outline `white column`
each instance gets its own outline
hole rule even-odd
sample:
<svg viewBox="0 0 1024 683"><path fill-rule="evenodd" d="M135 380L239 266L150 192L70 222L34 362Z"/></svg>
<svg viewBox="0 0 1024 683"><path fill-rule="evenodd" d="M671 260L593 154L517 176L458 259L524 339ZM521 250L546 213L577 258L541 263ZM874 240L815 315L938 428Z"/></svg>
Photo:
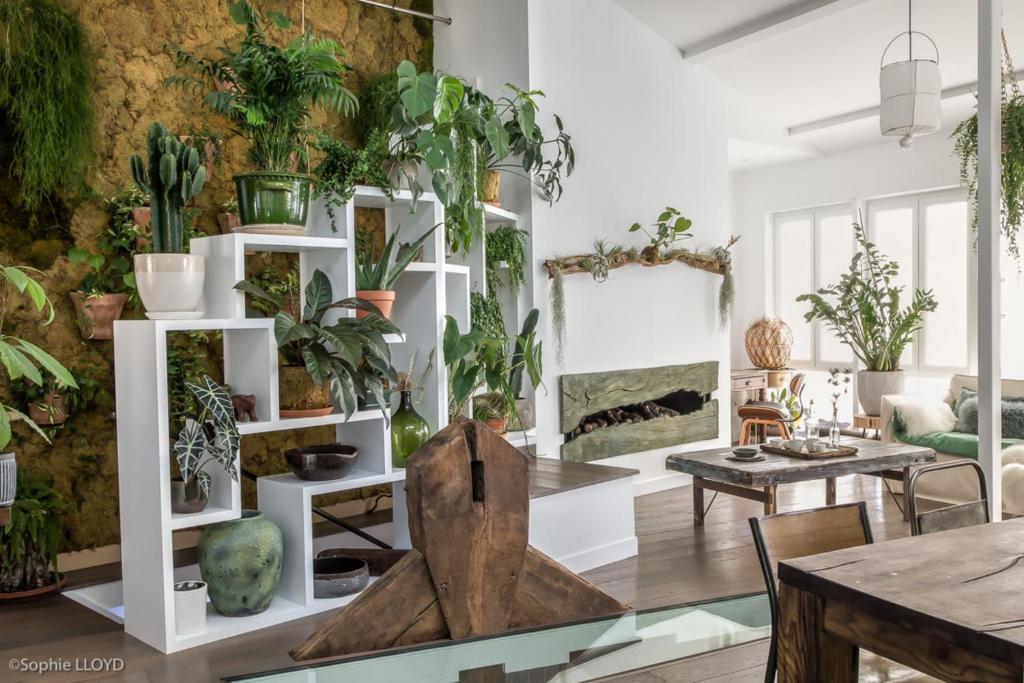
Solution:
<svg viewBox="0 0 1024 683"><path fill-rule="evenodd" d="M989 496L992 520L1000 520L1002 507L1001 460L1000 284L1000 224L1001 76L1001 41L1002 0L979 0L978 45L978 187L977 207L978 215L978 363L980 396L979 413L979 461L989 480Z"/></svg>

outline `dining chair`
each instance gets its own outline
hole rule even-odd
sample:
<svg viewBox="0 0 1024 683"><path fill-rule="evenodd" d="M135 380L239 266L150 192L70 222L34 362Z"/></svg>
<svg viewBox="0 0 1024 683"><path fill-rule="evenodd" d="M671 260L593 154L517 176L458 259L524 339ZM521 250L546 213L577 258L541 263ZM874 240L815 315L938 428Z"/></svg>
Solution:
<svg viewBox="0 0 1024 683"><path fill-rule="evenodd" d="M772 627L768 658L764 682L771 683L775 680L777 665L778 590L777 569L779 561L870 544L873 540L865 502L852 503L758 517L750 517L749 521L768 596ZM898 681L902 683L921 683L937 680L870 652L862 651L860 655L861 670L866 674L861 680L878 681Z"/></svg>
<svg viewBox="0 0 1024 683"><path fill-rule="evenodd" d="M978 462L968 459L959 459L922 466L913 471L906 485L906 503L911 523L911 535L918 535L988 523L990 521L986 475ZM947 506L919 513L915 490L920 480L940 471L956 470L961 468L972 469L976 475L979 494L977 500Z"/></svg>
<svg viewBox="0 0 1024 683"><path fill-rule="evenodd" d="M799 373L793 376L789 384L790 394L796 397L799 407L799 414L794 417L786 404L776 401L761 401L751 400L737 408L737 415L741 420L739 445L746 445L750 443L752 436L756 434L758 426L763 426L766 430L775 429L782 438L787 439L792 438L793 428L803 416L804 408L802 396L805 384L805 374Z"/></svg>

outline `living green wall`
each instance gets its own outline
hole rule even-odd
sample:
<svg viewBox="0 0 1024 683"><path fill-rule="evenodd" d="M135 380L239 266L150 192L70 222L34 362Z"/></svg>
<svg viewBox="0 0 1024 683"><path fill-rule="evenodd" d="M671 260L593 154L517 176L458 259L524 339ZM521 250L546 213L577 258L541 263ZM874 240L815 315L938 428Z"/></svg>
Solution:
<svg viewBox="0 0 1024 683"><path fill-rule="evenodd" d="M195 53L210 55L222 44L237 41L241 30L228 19L226 2L199 2L180 0L57 0L80 19L91 43L94 111L94 158L85 180L91 191L84 196L56 197L35 215L26 215L16 204L17 182L0 172L0 264L27 264L42 269L40 279L56 305L56 321L44 328L26 307L13 307L4 323L4 332L21 336L46 348L65 364L97 381L95 407L73 415L66 426L54 430L51 446L19 424L12 445L21 468L48 473L72 505L63 520L65 535L64 551L91 548L118 542L118 485L112 342L81 340L68 296L84 273L64 257L69 246L94 247L98 235L108 227L104 199L129 186L128 157L144 149L146 130L157 119L179 134L204 129L224 134L223 156L198 201L197 227L208 233L217 233L216 208L233 196L232 174L244 169L245 145L222 120L206 111L195 98L162 82L176 71L166 45L174 42ZM429 69L432 62L432 26L427 21L403 17L349 0L309 0L305 3L269 0L267 4L298 22L303 3L306 19L317 33L336 39L349 51L345 61L353 67L347 85L357 93L362 82L409 59ZM295 445L333 439L331 428L284 436L245 437L242 456L246 467L261 475L286 471L281 452ZM0 169L10 168L11 141L8 122L0 110ZM329 126L347 138L352 124L320 118L313 123ZM432 1L399 0L398 5L430 12ZM244 482L245 504L254 504L254 485ZM124 317L142 317L141 311L127 311ZM0 390L9 399L10 387L3 383Z"/></svg>

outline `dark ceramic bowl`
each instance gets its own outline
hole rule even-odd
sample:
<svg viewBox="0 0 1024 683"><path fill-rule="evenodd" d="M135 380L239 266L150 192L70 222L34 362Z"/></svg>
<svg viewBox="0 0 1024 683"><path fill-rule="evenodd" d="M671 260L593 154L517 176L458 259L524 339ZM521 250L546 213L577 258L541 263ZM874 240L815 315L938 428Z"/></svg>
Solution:
<svg viewBox="0 0 1024 683"><path fill-rule="evenodd" d="M352 468L358 456L358 451L355 447L341 444L325 444L292 449L285 452L285 457L291 470L299 479L314 481L321 481L339 479L345 477Z"/></svg>
<svg viewBox="0 0 1024 683"><path fill-rule="evenodd" d="M367 563L362 559L340 556L315 558L313 567L314 579L314 598L334 598L352 594L361 591L367 586L369 579L369 572Z"/></svg>
<svg viewBox="0 0 1024 683"><path fill-rule="evenodd" d="M732 452L735 457L742 458L755 458L760 452L757 448L747 447L737 447L732 449Z"/></svg>

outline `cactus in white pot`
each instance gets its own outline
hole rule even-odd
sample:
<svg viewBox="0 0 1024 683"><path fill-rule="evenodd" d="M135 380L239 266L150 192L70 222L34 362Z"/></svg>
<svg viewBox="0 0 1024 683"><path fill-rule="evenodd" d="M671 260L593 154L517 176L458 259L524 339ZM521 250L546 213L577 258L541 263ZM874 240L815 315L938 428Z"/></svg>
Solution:
<svg viewBox="0 0 1024 683"><path fill-rule="evenodd" d="M203 188L206 172L195 149L183 143L160 123L152 123L147 138L147 162L138 155L132 155L130 162L131 174L138 189L149 196L152 213L153 254L137 254L134 259L136 281L141 299L150 318L198 318L203 314L197 310L201 304L205 277L204 257L186 253L183 214L185 207Z"/></svg>

